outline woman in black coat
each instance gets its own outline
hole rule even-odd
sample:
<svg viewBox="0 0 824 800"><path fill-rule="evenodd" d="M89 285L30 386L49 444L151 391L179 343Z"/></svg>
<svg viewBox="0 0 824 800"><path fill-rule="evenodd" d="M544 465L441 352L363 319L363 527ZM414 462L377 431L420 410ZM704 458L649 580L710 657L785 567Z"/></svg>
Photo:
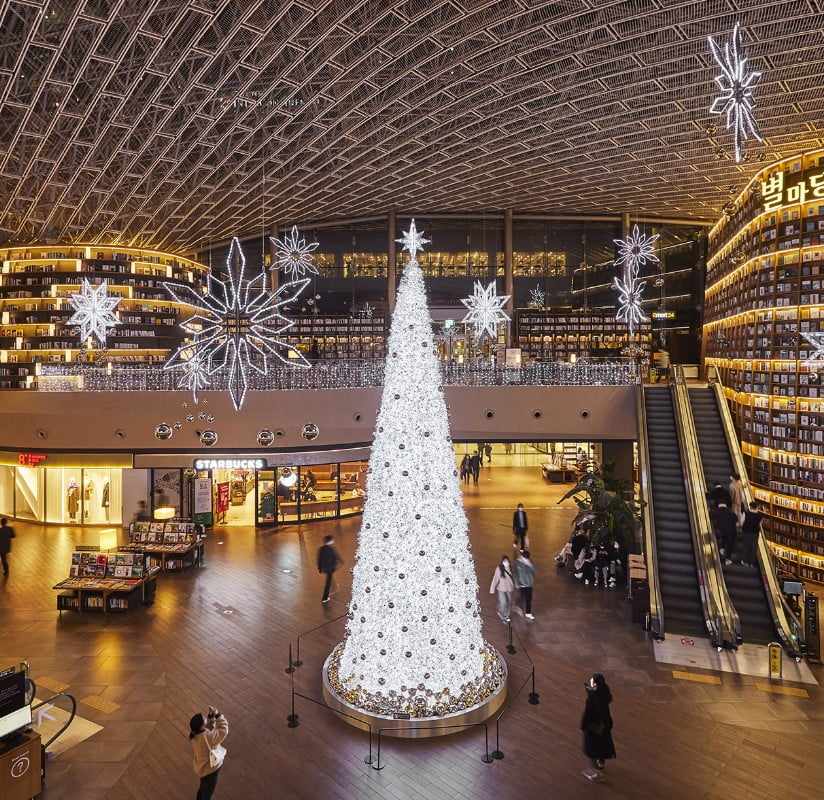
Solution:
<svg viewBox="0 0 824 800"><path fill-rule="evenodd" d="M587 692L586 703L580 726L584 734L584 751L587 756L592 759L593 765L598 772L585 771L584 775L594 781L604 769L604 763L606 759L616 758L616 754L611 734L613 724L609 707L612 700L612 695L603 675L595 673L586 688Z"/></svg>

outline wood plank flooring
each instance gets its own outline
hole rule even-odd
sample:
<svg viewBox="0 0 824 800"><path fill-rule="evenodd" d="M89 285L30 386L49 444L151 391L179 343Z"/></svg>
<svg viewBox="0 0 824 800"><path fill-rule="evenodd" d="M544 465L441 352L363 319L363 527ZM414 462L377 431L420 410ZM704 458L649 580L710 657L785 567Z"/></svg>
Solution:
<svg viewBox="0 0 824 800"><path fill-rule="evenodd" d="M228 756L214 797L227 799L466 800L481 798L669 798L808 798L820 795L824 784L824 689L805 684L809 697L758 690L759 678L695 670L721 679L718 684L674 678L672 665L656 664L646 634L632 622L622 591L584 587L553 563L568 533L575 506L555 504L567 487L544 483L537 468L492 466L482 470L480 485L464 488L488 640L504 651L508 629L497 620L487 583L502 552L511 552L511 515L518 501L524 502L530 517L530 548L540 569L534 603L535 622L514 616L516 654L508 656L511 695L527 679L532 659L541 704L529 705L526 685L498 725L489 725L489 749L500 748L505 758L484 764L484 734L475 730L435 740L381 742L381 771L367 765L368 739L319 704L297 698L298 728L287 728L292 676L299 693L320 700L320 665L342 634L351 578L346 569L337 574L337 592L327 606L320 605L322 582L313 565L323 535L332 531L348 566L353 562L359 518L266 530L227 528L210 534L203 568L160 576L155 605L121 616L58 614L51 586L66 574L74 545L95 542L94 532L17 523L10 577L0 581L0 667L27 659L44 687L66 684L77 698L101 698L79 703L78 713L104 729L49 762L44 800L149 800L194 797L197 787L187 735L189 716L211 703L225 711L229 720ZM617 760L609 763L604 783L591 784L580 775L586 765L578 728L586 680L593 671L604 672L613 689ZM302 667L287 675L288 646L299 634L329 621L328 625L301 638Z"/></svg>

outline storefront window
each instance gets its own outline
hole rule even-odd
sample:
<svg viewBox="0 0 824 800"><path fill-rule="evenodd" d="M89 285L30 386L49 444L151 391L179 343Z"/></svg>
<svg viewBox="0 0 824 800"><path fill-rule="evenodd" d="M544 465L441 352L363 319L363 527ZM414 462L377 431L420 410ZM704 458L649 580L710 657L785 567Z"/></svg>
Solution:
<svg viewBox="0 0 824 800"><path fill-rule="evenodd" d="M14 493L15 467L3 465L0 465L0 513L9 516L14 516Z"/></svg>
<svg viewBox="0 0 824 800"><path fill-rule="evenodd" d="M282 522L295 522L300 519L299 510L301 490L299 468L295 467L284 466L277 469L276 490L276 501L278 520Z"/></svg>
<svg viewBox="0 0 824 800"><path fill-rule="evenodd" d="M181 469L153 470L153 508L166 507L170 506L175 508L176 515L180 515L181 503Z"/></svg>
<svg viewBox="0 0 824 800"><path fill-rule="evenodd" d="M276 500L275 471L271 470L257 471L257 523L261 525L274 524L276 521Z"/></svg>
<svg viewBox="0 0 824 800"><path fill-rule="evenodd" d="M368 465L366 461L340 463L340 515L344 516L362 512L366 494L366 480Z"/></svg>
<svg viewBox="0 0 824 800"><path fill-rule="evenodd" d="M121 522L121 503L120 475L119 471L103 468L83 469L83 521L87 524L99 525Z"/></svg>
<svg viewBox="0 0 824 800"><path fill-rule="evenodd" d="M15 494L15 516L19 519L39 520L43 519L44 470L31 467L21 467L16 467Z"/></svg>

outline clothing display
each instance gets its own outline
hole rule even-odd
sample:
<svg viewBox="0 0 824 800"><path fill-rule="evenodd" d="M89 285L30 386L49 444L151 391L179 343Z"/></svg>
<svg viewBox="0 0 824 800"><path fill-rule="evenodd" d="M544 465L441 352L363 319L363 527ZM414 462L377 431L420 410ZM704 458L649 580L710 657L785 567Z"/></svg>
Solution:
<svg viewBox="0 0 824 800"><path fill-rule="evenodd" d="M71 521L75 521L79 509L80 501L80 487L76 480L72 478L68 484L66 496L66 508Z"/></svg>

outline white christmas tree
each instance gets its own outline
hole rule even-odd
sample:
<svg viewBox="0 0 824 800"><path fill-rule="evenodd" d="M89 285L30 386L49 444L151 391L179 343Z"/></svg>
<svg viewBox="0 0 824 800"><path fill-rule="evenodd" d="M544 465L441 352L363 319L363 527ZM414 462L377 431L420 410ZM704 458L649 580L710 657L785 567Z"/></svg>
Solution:
<svg viewBox="0 0 824 800"><path fill-rule="evenodd" d="M372 714L410 713L414 717L429 717L462 711L480 703L501 686L505 673L496 651L483 640L477 582L451 439L440 371L435 353L422 273L415 256L423 241L413 223L402 241L411 254L400 283L390 331L384 385L367 480L367 497L359 536L346 636L327 662L327 675L332 689L345 701Z"/></svg>

